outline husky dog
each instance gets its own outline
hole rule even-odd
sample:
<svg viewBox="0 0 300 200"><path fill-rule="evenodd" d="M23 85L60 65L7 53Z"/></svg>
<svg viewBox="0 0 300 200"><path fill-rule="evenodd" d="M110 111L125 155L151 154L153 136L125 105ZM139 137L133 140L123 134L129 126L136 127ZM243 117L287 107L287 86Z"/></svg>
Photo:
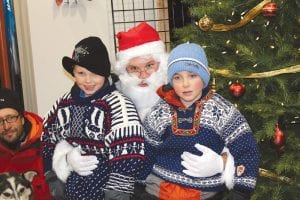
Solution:
<svg viewBox="0 0 300 200"><path fill-rule="evenodd" d="M33 198L33 191L31 186L31 182L36 174L38 173L34 171L26 171L28 172L17 174L19 173L8 172L0 173L0 200L32 200Z"/></svg>

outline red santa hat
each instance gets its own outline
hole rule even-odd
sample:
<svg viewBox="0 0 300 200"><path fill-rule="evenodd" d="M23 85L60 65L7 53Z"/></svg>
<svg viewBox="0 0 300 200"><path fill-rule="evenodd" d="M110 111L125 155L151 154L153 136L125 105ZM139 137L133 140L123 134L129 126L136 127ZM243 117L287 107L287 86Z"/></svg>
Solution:
<svg viewBox="0 0 300 200"><path fill-rule="evenodd" d="M151 55L156 60L160 62L163 57L165 59L166 52L164 42L160 38L158 32L151 26L145 22L143 22L138 25L130 29L126 32L119 32L117 35L119 46L119 51L117 54L117 61L114 69L117 74L122 74L126 72L126 67L130 59L137 57Z"/></svg>

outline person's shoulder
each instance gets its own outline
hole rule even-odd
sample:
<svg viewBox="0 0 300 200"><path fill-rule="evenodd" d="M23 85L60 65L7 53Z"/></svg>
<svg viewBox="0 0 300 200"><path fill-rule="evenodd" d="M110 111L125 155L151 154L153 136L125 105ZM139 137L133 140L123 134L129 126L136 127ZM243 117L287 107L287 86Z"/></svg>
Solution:
<svg viewBox="0 0 300 200"><path fill-rule="evenodd" d="M156 118L157 118L158 115L169 115L167 116L171 115L171 105L165 101L161 99L157 102L157 104L155 105L150 109L149 116Z"/></svg>
<svg viewBox="0 0 300 200"><path fill-rule="evenodd" d="M134 105L133 101L121 92L118 90L114 90L112 91L108 94L107 94L103 100L105 100L109 105L113 105L120 104L120 106L125 105Z"/></svg>
<svg viewBox="0 0 300 200"><path fill-rule="evenodd" d="M56 110L63 105L68 105L69 99L70 99L72 98L70 90L69 92L66 92L62 95L57 98L56 99L54 103L50 109L48 111L44 117L43 117L44 119L47 118L58 111Z"/></svg>
<svg viewBox="0 0 300 200"><path fill-rule="evenodd" d="M154 108L159 109L163 109L170 108L171 105L167 102L162 99L160 99L156 105L155 104Z"/></svg>
<svg viewBox="0 0 300 200"><path fill-rule="evenodd" d="M119 90L115 89L117 90L112 91L110 94L110 96L116 97L116 98L124 100L131 101L124 93Z"/></svg>
<svg viewBox="0 0 300 200"><path fill-rule="evenodd" d="M24 111L24 117L27 118L32 118L36 120L37 121L42 122L42 118L37 114L33 112L28 111Z"/></svg>
<svg viewBox="0 0 300 200"><path fill-rule="evenodd" d="M62 101L63 100L68 99L72 97L71 92L72 91L69 91L65 92L56 97L55 103L53 104L56 104Z"/></svg>
<svg viewBox="0 0 300 200"><path fill-rule="evenodd" d="M229 100L225 98L221 95L217 93L214 93L212 97L209 102L213 103L214 104L218 107L223 108L229 108L233 107L233 105Z"/></svg>

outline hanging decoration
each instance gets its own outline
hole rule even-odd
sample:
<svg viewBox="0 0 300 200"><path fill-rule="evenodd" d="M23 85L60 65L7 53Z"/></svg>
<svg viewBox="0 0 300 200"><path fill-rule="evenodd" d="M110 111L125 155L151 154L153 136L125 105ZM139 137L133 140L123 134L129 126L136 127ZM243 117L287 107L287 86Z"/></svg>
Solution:
<svg viewBox="0 0 300 200"><path fill-rule="evenodd" d="M276 174L275 173L265 169L261 168L259 168L259 174L261 177L265 177L273 180L280 181L287 183L291 185L295 185L299 187L300 187L300 184L296 182L290 178L285 176L280 176Z"/></svg>
<svg viewBox="0 0 300 200"><path fill-rule="evenodd" d="M214 76L212 79L211 88L212 92L214 92L215 94L216 90L216 81Z"/></svg>
<svg viewBox="0 0 300 200"><path fill-rule="evenodd" d="M262 9L263 13L264 16L271 17L275 16L277 12L278 8L276 3L272 2L265 4Z"/></svg>
<svg viewBox="0 0 300 200"><path fill-rule="evenodd" d="M294 65L296 66L292 66L282 69L281 69L265 72L258 73L254 73L247 75L242 75L237 72L226 69L218 69L210 68L210 72L211 71L216 74L224 77L233 78L240 78L251 79L256 78L254 79L261 78L266 78L275 76L283 74L295 73L299 73L300 71L300 65Z"/></svg>
<svg viewBox="0 0 300 200"><path fill-rule="evenodd" d="M241 83L237 81L236 82L230 85L229 90L232 96L236 97L237 98L241 97L245 92L245 86Z"/></svg>
<svg viewBox="0 0 300 200"><path fill-rule="evenodd" d="M263 10L262 10L265 5L271 3L271 0L264 0L245 14L241 20L237 23L232 25L218 24L214 24L214 22L210 17L206 16L206 15L197 22L196 25L198 25L201 30L206 31L215 31L219 32L233 30L241 27L245 25L255 18L256 16L260 14Z"/></svg>
<svg viewBox="0 0 300 200"><path fill-rule="evenodd" d="M211 18L206 15L200 19L198 23L200 29L204 31L208 31L211 30L214 24L214 21L211 19L213 18Z"/></svg>
<svg viewBox="0 0 300 200"><path fill-rule="evenodd" d="M64 0L55 0L56 5L59 6L63 3Z"/></svg>
<svg viewBox="0 0 300 200"><path fill-rule="evenodd" d="M275 148L278 155L281 155L283 153L284 149L285 138L283 132L280 128L278 124L278 122L275 127L275 129L273 139L273 143Z"/></svg>

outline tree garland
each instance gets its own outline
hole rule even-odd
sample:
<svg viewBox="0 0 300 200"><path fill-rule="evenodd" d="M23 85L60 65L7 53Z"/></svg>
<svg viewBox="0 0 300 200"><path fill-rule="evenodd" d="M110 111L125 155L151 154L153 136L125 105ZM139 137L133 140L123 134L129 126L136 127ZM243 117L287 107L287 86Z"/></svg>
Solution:
<svg viewBox="0 0 300 200"><path fill-rule="evenodd" d="M292 66L282 69L265 72L258 73L254 73L247 75L242 75L239 73L231 70L225 69L216 69L210 68L210 72L211 70L214 74L229 78L242 78L249 79L262 78L266 78L275 76L283 74L294 73L299 73L300 71L300 65L294 65L296 66Z"/></svg>
<svg viewBox="0 0 300 200"><path fill-rule="evenodd" d="M264 5L271 2L271 0L264 0L245 14L245 16L237 23L233 25L217 24L214 23L213 19L205 15L203 18L201 18L197 24L201 30L206 31L217 31L215 32L227 31L231 30L236 29L245 25L248 23L258 15L260 14Z"/></svg>

